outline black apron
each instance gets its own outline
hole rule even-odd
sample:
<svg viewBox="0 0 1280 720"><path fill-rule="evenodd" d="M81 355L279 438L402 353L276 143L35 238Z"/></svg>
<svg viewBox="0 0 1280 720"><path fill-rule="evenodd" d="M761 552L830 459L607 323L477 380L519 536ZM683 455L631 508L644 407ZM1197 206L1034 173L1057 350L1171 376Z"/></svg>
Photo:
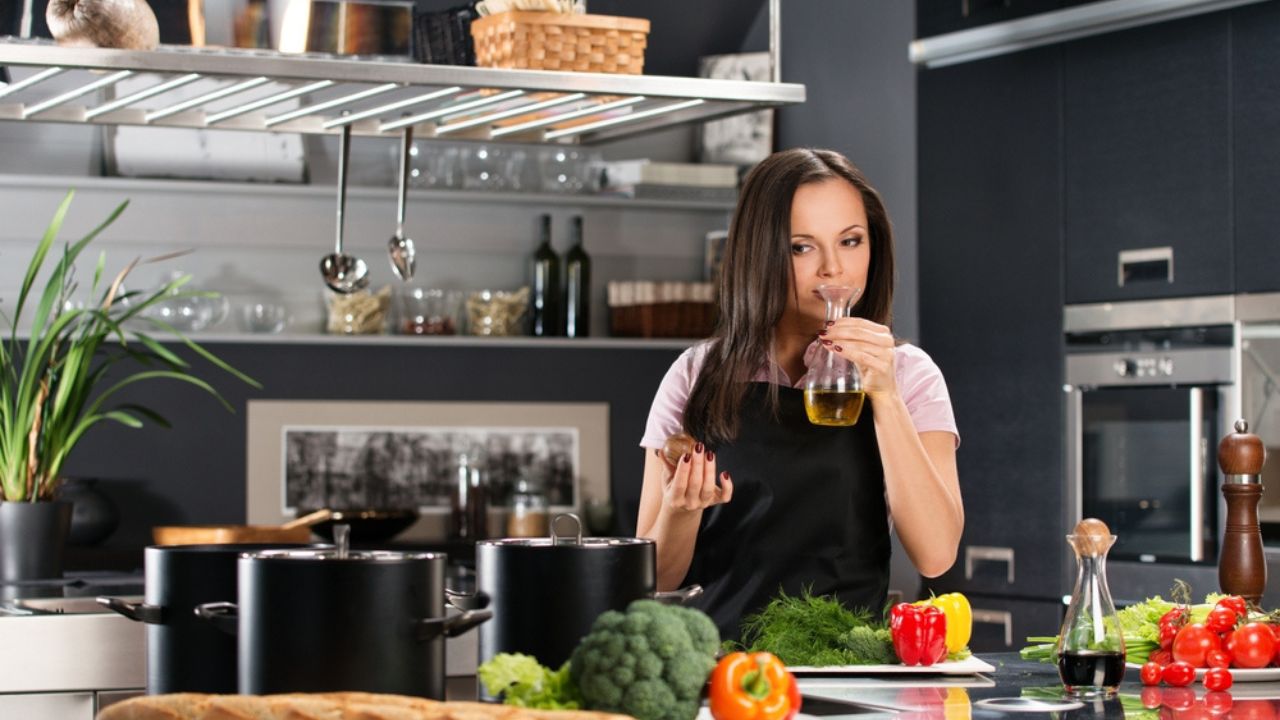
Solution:
<svg viewBox="0 0 1280 720"><path fill-rule="evenodd" d="M741 410L738 437L733 443L714 448L718 471L729 471L735 488L731 502L704 511L691 564L684 584L702 584L705 593L692 603L709 614L718 625L723 639L739 639L741 618L761 609L781 591L793 596L808 588L816 595L835 595L849 608L866 608L878 613L886 602L891 548L882 464L879 455L870 402L865 403L858 423L851 427L826 427L810 424L805 411L802 390L779 386L779 414L775 418L768 407L769 384L751 383Z"/></svg>

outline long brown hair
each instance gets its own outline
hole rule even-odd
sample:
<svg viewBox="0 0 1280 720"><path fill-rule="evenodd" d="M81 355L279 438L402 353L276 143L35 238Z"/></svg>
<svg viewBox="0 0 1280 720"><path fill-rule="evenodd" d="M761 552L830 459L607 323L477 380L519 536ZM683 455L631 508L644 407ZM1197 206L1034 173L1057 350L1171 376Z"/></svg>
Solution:
<svg viewBox="0 0 1280 720"><path fill-rule="evenodd" d="M867 285L852 314L890 326L895 272L892 229L883 201L859 170L844 156L832 150L797 148L774 153L754 167L745 179L726 242L719 280L719 318L684 412L684 430L712 446L734 440L738 430L738 413L749 383L771 354L775 327L782 317L795 287L792 267L790 218L793 198L800 185L841 178L859 191L867 213L870 254ZM776 414L778 403L777 385L770 385L770 404Z"/></svg>

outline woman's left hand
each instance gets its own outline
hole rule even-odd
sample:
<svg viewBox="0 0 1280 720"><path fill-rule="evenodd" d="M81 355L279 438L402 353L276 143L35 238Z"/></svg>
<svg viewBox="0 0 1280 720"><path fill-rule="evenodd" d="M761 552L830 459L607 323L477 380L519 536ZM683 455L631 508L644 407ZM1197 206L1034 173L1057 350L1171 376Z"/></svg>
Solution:
<svg viewBox="0 0 1280 720"><path fill-rule="evenodd" d="M856 364L860 372L865 392L873 397L891 395L897 393L895 369L895 339L888 327L863 318L842 318L832 322L817 338L827 348Z"/></svg>

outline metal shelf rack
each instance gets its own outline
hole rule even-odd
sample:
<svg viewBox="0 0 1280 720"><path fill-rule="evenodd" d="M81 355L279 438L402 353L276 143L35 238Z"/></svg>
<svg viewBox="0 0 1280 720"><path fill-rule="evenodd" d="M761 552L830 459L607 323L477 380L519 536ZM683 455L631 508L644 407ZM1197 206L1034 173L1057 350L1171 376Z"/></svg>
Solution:
<svg viewBox="0 0 1280 720"><path fill-rule="evenodd" d="M805 101L805 87L799 84L716 80L696 78L513 70L358 60L330 56L292 55L275 52L166 46L150 51L60 47L50 41L0 38L0 66L11 67L12 82L0 85L0 120L180 128L241 130L309 134L336 134L348 123L354 135L395 137L412 125L415 137L529 143L597 144L675 126Z"/></svg>

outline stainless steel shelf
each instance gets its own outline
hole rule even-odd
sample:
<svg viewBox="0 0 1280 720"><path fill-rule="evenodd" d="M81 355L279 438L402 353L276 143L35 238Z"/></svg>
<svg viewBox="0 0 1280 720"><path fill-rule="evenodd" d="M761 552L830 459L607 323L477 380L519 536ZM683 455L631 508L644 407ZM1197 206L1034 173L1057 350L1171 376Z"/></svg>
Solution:
<svg viewBox="0 0 1280 720"><path fill-rule="evenodd" d="M164 46L152 51L60 47L48 41L0 38L0 65L19 68L9 85L0 85L0 120L331 134L350 124L354 135L395 136L412 124L415 137L531 143L597 144L678 125L804 102L804 85L676 77L512 70L356 60L261 51Z"/></svg>

